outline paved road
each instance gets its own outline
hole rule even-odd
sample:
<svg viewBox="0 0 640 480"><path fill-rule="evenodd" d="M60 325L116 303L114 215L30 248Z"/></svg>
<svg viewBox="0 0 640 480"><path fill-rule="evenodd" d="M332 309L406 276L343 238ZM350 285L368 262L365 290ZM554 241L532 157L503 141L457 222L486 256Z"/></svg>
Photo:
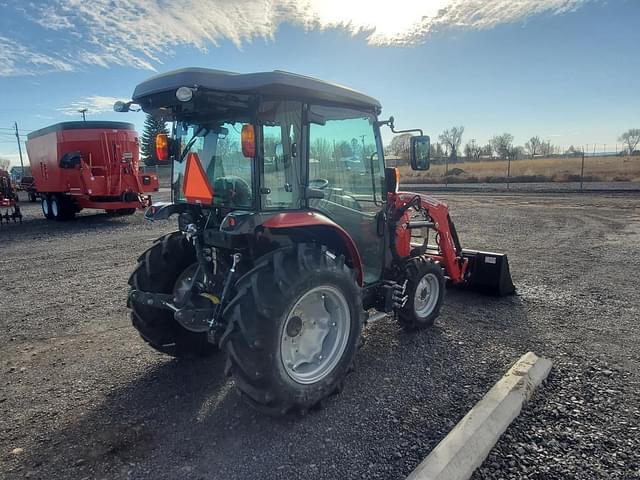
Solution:
<svg viewBox="0 0 640 480"><path fill-rule="evenodd" d="M485 478L628 478L639 469L638 408L640 404L637 273L640 268L640 211L637 197L590 195L528 196L444 194L465 246L508 252L519 296L499 299L456 290L450 290L436 328L417 334L404 333L391 318L367 327L366 341L344 391L330 400L326 408L302 418L269 419L255 413L238 399L231 379L224 378L222 356L195 362L178 362L149 350L130 326L125 305L126 281L137 257L153 239L175 228L173 222L147 224L140 213L124 218L85 215L70 223L42 221L38 205L24 205L25 223L0 229L0 408L0 479L176 479L404 478L521 354L530 349L555 360L555 371L527 410L536 414L516 423L477 475Z"/></svg>

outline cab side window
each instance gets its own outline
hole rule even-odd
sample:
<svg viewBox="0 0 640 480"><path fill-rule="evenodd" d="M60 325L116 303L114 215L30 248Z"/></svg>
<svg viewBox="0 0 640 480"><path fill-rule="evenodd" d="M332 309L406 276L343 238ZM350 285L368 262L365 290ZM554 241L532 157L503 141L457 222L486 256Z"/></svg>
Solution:
<svg viewBox="0 0 640 480"><path fill-rule="evenodd" d="M300 202L302 185L300 145L302 116L302 104L298 102L283 101L279 102L266 102L262 104L260 112L260 120L262 128L261 201L263 209L293 209L301 207Z"/></svg>

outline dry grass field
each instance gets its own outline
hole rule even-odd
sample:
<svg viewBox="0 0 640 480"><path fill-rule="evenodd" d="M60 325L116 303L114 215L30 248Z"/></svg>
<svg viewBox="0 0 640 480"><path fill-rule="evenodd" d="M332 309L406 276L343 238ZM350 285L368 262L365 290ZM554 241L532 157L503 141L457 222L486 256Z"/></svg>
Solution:
<svg viewBox="0 0 640 480"><path fill-rule="evenodd" d="M541 182L550 181L555 182L580 181L581 157L563 157L561 158L544 158L528 159L512 161L510 176L512 182ZM585 157L584 164L584 180L609 182L614 181L640 181L640 156L607 156L603 157ZM457 175L449 175L447 180L451 183L496 182L504 181L507 175L508 162L504 160L497 160L449 164L449 173L454 169L460 169L464 172ZM444 181L445 166L441 164L432 164L430 170L426 172L414 172L407 166L400 167L403 178L409 178L416 182L432 182L436 183Z"/></svg>

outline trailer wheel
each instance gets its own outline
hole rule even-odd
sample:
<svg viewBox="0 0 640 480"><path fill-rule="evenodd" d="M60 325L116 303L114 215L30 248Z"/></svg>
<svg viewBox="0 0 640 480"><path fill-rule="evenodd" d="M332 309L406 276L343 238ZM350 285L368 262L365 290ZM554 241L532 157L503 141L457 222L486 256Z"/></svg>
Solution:
<svg viewBox="0 0 640 480"><path fill-rule="evenodd" d="M51 197L48 195L42 195L41 198L41 205L44 217L50 220L54 218L51 211Z"/></svg>
<svg viewBox="0 0 640 480"><path fill-rule="evenodd" d="M423 329L433 325L438 315L443 302L445 289L445 280L442 268L437 264L424 257L416 257L407 262L407 284L406 291L408 299L405 305L398 313L399 323L409 330Z"/></svg>
<svg viewBox="0 0 640 480"><path fill-rule="evenodd" d="M50 199L50 210L53 219L60 221L66 221L75 217L76 210L73 199L66 195L62 194L53 194Z"/></svg>
<svg viewBox="0 0 640 480"><path fill-rule="evenodd" d="M236 285L237 294L225 310L224 318L228 320L227 328L219 343L227 352L229 366L237 388L245 399L258 410L274 415L282 415L291 410L305 411L320 405L325 398L340 390L345 377L352 368L363 323L363 313L361 291L356 281L355 272L344 264L344 256L336 256L324 247L308 244L302 244L277 250L259 260L254 268L239 279Z"/></svg>
<svg viewBox="0 0 640 480"><path fill-rule="evenodd" d="M175 284L185 270L193 265L196 261L195 249L181 232L174 232L158 239L148 250L139 257L137 267L131 275L128 283L133 288L147 292L162 293L173 293ZM147 306L130 301L132 323L143 339L153 348L172 357L195 357L208 355L215 351L216 347L208 342L207 334L191 332L179 325L171 311Z"/></svg>

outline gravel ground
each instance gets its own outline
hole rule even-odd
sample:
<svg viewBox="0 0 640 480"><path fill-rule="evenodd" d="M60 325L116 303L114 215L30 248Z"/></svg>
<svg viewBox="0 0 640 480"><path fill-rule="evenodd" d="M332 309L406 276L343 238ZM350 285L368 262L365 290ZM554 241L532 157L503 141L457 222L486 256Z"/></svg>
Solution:
<svg viewBox="0 0 640 480"><path fill-rule="evenodd" d="M242 403L223 374L222 356L195 362L176 361L149 350L131 328L125 306L126 281L137 257L154 238L174 229L174 222L147 224L140 213L121 219L89 214L66 224L43 221L37 206L24 204L25 223L0 229L0 409L0 478L66 479L283 478L353 479L366 478L401 479L407 475L522 353L530 349L555 361L553 373L476 473L474 478L640 478L638 317L640 313L636 273L639 267L640 203L635 196L575 195L475 195L442 193L451 208L465 247L508 252L518 297L491 298L459 290L450 290L437 326L429 332L406 334L390 319L374 323L366 329L367 339L344 391L331 399L325 409L300 418L271 419L260 416Z"/></svg>

